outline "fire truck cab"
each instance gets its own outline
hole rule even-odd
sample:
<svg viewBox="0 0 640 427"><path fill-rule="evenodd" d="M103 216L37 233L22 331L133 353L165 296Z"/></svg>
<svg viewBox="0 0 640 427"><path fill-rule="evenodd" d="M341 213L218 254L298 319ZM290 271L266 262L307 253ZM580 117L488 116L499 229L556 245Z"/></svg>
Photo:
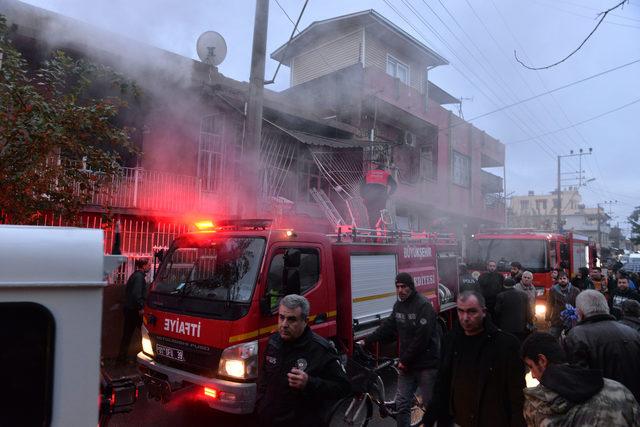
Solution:
<svg viewBox="0 0 640 427"><path fill-rule="evenodd" d="M597 252L594 244L586 237L569 232L562 234L536 231L527 229L500 229L486 231L474 235L467 252L468 268L476 277L486 269L487 262L493 259L497 264L497 270L509 276L511 262L516 261L520 262L525 270L532 271L534 278L533 283L538 289L538 298L543 297L552 286L551 271L557 268L564 268L571 278L581 266L592 268L596 266ZM540 305L535 308L539 315L542 311L544 306Z"/></svg>
<svg viewBox="0 0 640 427"><path fill-rule="evenodd" d="M453 241L425 236L418 240L399 233L386 236L360 235L355 229L329 236L318 233L271 229L268 221L247 220L220 223L215 230L190 233L178 237L166 252L148 294L144 317L142 351L138 355L138 362L152 395L166 399L176 390L187 387L214 408L231 413L252 413L254 406L259 366L268 338L277 329L277 313L280 297L292 293L303 294L310 302L309 326L317 333L333 341L340 352L350 354L354 341L370 332L389 314L396 299L394 284L395 275L403 270L413 275L417 290L429 298L437 310L451 310L457 288L457 256L443 250L438 257L438 247L454 247ZM449 287L440 291L439 266L441 271L451 271ZM439 294L447 300L441 306Z"/></svg>

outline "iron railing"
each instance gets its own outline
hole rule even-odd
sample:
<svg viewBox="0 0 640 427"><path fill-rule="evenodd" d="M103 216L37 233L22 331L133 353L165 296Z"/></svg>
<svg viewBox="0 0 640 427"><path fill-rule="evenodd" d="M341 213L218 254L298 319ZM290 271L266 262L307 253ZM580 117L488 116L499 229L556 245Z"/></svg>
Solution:
<svg viewBox="0 0 640 427"><path fill-rule="evenodd" d="M91 204L116 208L129 208L155 211L178 212L190 211L199 208L203 194L201 177L146 170L142 168L122 168L121 175L113 179L111 183L105 185L92 193Z"/></svg>

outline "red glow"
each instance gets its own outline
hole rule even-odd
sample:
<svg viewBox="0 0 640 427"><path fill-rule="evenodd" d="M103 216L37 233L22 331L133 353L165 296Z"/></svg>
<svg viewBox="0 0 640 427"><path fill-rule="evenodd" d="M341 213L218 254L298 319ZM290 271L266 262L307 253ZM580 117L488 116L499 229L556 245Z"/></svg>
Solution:
<svg viewBox="0 0 640 427"><path fill-rule="evenodd" d="M215 389L210 388L208 387L204 387L204 393L205 395L214 399L217 399L218 397L218 391Z"/></svg>
<svg viewBox="0 0 640 427"><path fill-rule="evenodd" d="M110 402L110 406L113 407L115 406L116 402L116 396L115 391L113 391L111 397Z"/></svg>
<svg viewBox="0 0 640 427"><path fill-rule="evenodd" d="M200 230L209 230L213 228L214 226L213 222L210 220L202 220L204 221L199 221L195 222L195 226Z"/></svg>
<svg viewBox="0 0 640 427"><path fill-rule="evenodd" d="M137 401L139 397L139 389L136 385L135 394L135 400Z"/></svg>

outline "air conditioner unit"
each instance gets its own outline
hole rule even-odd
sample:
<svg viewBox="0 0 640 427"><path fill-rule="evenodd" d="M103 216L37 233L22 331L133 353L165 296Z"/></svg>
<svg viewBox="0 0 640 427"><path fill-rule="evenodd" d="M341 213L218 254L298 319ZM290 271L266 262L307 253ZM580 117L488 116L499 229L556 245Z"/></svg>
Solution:
<svg viewBox="0 0 640 427"><path fill-rule="evenodd" d="M405 131L404 134L404 144L409 145L407 146L415 147L416 145L416 135L409 131Z"/></svg>

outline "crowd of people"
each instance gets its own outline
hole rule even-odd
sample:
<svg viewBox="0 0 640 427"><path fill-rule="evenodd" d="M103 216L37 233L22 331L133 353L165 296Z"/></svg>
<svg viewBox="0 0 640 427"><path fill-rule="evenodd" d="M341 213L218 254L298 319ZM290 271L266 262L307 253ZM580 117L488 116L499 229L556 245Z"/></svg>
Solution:
<svg viewBox="0 0 640 427"><path fill-rule="evenodd" d="M371 334L363 340L362 345L397 340L399 351L399 374L396 400L399 426L409 426L409 413L414 393L425 403L424 426L572 426L595 425L640 426L640 304L637 291L632 287L638 281L619 271L610 277L604 277L599 270L583 270L572 281L562 269L552 273L554 283L547 296L546 318L549 332L536 332L535 311L536 290L532 273L513 262L510 278L496 272L496 262L489 261L487 271L477 279L461 278L461 291L457 298L457 321L447 333L442 326L430 302L416 290L413 279L408 273L400 273L395 280L397 300L389 317ZM326 410L335 400L350 394L349 380L333 345L311 331L307 323L309 304L303 296L290 295L280 300L278 330L269 341L258 383L257 417L259 425L327 425ZM536 387L525 387L526 370L540 382ZM576 313L572 322L567 320L567 311Z"/></svg>

